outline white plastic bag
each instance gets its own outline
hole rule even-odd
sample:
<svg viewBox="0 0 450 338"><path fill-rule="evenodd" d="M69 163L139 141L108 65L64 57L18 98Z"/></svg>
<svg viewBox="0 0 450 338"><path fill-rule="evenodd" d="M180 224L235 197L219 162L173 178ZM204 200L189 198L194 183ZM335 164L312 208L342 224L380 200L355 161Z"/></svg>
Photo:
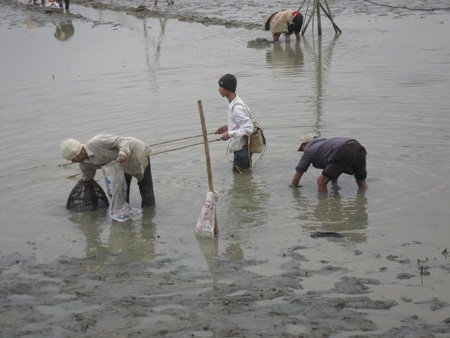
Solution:
<svg viewBox="0 0 450 338"><path fill-rule="evenodd" d="M105 184L107 189L107 193L111 199L110 204L109 211L111 218L119 222L123 222L130 218L132 214L132 209L126 201L127 189L124 172L122 167L117 161L113 161L103 166L102 167L102 171L105 178Z"/></svg>
<svg viewBox="0 0 450 338"><path fill-rule="evenodd" d="M214 238L217 234L215 229L217 229L216 218L216 213L215 206L219 199L219 196L217 192L213 192L209 191L206 195L206 199L204 203L199 217L197 223L195 227L195 233L200 236Z"/></svg>

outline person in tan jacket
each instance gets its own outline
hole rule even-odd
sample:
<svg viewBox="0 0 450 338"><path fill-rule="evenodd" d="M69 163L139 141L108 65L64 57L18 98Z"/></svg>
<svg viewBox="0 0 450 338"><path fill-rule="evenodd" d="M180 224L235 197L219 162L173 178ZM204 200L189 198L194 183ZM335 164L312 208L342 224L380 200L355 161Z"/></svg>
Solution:
<svg viewBox="0 0 450 338"><path fill-rule="evenodd" d="M82 181L88 181L94 178L97 169L106 164L115 160L121 163L124 171L127 188L127 196L126 200L129 204L130 183L133 176L137 179L141 197L142 197L142 207L151 207L155 205L155 200L149 155L151 151L149 146L142 141L134 137L128 137L116 136L105 134L100 134L91 138L86 144L82 144L78 141L71 138L67 138L63 140L60 147L62 152L63 158L69 161L80 163L80 167L82 174Z"/></svg>
<svg viewBox="0 0 450 338"><path fill-rule="evenodd" d="M274 13L266 20L265 26L265 30L268 31L270 30L272 34L274 42L278 42L281 34L284 34L286 42L290 42L290 35L295 34L297 42L301 40L300 33L303 23L303 17L300 12L295 10L290 9Z"/></svg>

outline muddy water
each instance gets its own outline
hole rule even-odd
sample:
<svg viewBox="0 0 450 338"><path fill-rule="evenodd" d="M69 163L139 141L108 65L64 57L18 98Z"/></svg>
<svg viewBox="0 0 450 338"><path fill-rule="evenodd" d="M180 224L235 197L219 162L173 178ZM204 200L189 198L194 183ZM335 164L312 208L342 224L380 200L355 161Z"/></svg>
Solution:
<svg viewBox="0 0 450 338"><path fill-rule="evenodd" d="M336 36L326 21L321 39L309 29L301 42L248 48L246 43L257 38L271 38L261 29L246 29L274 7L243 8L238 13L195 1L176 5L173 16L185 15L182 20L151 17L137 18L121 7L128 2L106 2L100 8L84 7L82 1L71 5L71 15L47 14L10 2L0 5L1 158L0 241L4 285L33 276L43 284L48 276L63 281L90 280L90 294L100 305L97 325L83 323L87 333L99 336L112 332L139 335L127 324L115 329L113 316L106 309L117 305L111 300L150 293L135 277L148 278L147 284L172 285L192 311L199 311L218 294L200 295L204 288L227 289L227 303L217 304L206 317L210 322L225 315L227 304L243 312L225 325L205 324L202 318L190 318L191 327L182 320L187 305L165 295L173 309L135 310L122 315L132 321L141 318L133 327L155 335L184 336L203 326L204 336L254 336L266 331L267 336L314 334L315 324L325 328L324 335L366 332L395 335L405 329L442 337L449 328L449 259L444 250L450 247L449 223L450 105L448 90L450 83L450 19L447 11L417 11L358 3L351 7L336 4L336 20L344 34ZM123 224L111 221L106 212L78 215L65 210L66 199L77 178L66 178L79 172L75 166L63 166L58 144L66 136L84 141L99 132L136 136L151 144L201 134L197 100L202 100L210 132L225 121L225 102L217 92L217 78L228 71L238 77L238 92L249 105L266 130L269 148L250 175L233 175L223 142L210 143L214 184L221 197L217 208L220 234L217 241L198 241L192 232L208 188L204 151L201 146L151 156L157 208ZM315 179L319 172L312 167L302 179L302 188L293 190L288 185L300 156L296 151L299 136L312 130L324 136L353 136L368 149L368 193L358 194L352 177L341 177L338 189L331 189L327 196L317 196ZM70 335L81 330L59 324L74 314L85 314L92 310L85 299L54 305L51 292L36 285L27 292L10 287L2 290L4 305L18 310L23 303L32 304L37 324L28 328L32 334L63 332ZM293 310L296 305L313 311L312 294L331 298L341 295L363 295L384 304L381 309L362 300L364 312L350 318L366 324L330 324L329 313L337 304L326 303L319 307L312 323ZM93 290L100 287L89 273L98 271L117 277L113 282L118 294L97 294ZM224 15L241 23L230 26L197 24L198 14L212 17ZM1 316L11 332L18 333L23 319L9 311ZM345 238L310 238L313 231L335 231ZM74 28L74 34L61 42L55 35L62 26ZM131 206L139 207L140 201L137 185L132 187ZM260 300L248 305L253 290L261 290ZM421 2L396 2L389 5L419 7ZM268 314L282 319L271 327L267 322ZM73 287L55 292L61 296L80 289ZM189 298L194 289L199 295L198 302ZM154 153L168 149L155 145Z"/></svg>

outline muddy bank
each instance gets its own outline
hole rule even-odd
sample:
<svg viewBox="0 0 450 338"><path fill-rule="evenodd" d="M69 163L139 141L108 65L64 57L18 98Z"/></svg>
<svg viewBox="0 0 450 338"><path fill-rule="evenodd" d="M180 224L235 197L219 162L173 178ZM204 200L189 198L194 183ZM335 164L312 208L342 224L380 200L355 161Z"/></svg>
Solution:
<svg viewBox="0 0 450 338"><path fill-rule="evenodd" d="M267 277L252 273L246 268L260 264L264 261L235 261L215 253L218 241L198 240L206 255L209 271L194 271L170 259L156 259L149 264L132 259L127 253L112 254L106 250L82 259L62 257L49 264L37 263L33 257L25 257L18 254L1 258L0 290L1 298L0 323L2 327L1 337L24 336L121 337L327 337L346 332L361 332L355 336L374 337L390 337L409 336L444 337L450 330L450 316L438 324L431 324L418 314L405 315L395 327L386 331L370 318L369 314L389 317L390 310L400 305L396 300L371 296L372 288L380 284L379 279L354 277L344 268L323 263L314 270L301 268L306 261L301 246L284 250L283 273ZM410 304L438 313L448 313L449 304L435 297L425 302L415 302L412 295L399 301L404 304ZM303 282L315 277L334 279L334 287L321 291L304 291ZM427 267L429 273L436 269L449 269L443 265ZM384 257L386 261L403 261L396 257ZM398 279L418 277L398 275ZM404 261L399 264L412 264Z"/></svg>
<svg viewBox="0 0 450 338"><path fill-rule="evenodd" d="M258 2L242 3L238 1L225 3L199 0L169 2L160 0L157 5L152 1L143 1L139 2L122 0L108 1L72 0L71 4L102 11L106 10L124 13L140 18L158 18L175 19L182 22L199 23L207 26L216 25L233 28L257 29L264 30L264 22L272 12L286 8L286 4L282 1L270 3ZM437 0L425 5L420 1L376 1L362 0L357 2L351 1L330 2L333 15L338 17L344 14L369 15L382 15L393 14L400 16L417 15L450 12L450 8L446 2ZM40 5L31 6L24 0L20 2L16 0L6 0L6 4L25 7L35 11ZM313 5L307 1L302 8L302 12L307 19ZM65 18L83 18L78 14L68 12ZM61 12L50 13L55 16L60 16ZM324 28L329 24L325 19ZM41 12L49 12L44 9L40 9ZM297 5L291 7L296 9Z"/></svg>

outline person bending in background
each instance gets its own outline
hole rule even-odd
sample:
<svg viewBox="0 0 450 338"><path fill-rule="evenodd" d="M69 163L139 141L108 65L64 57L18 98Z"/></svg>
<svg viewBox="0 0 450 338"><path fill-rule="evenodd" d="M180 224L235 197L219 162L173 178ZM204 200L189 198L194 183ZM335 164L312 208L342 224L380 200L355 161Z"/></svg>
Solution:
<svg viewBox="0 0 450 338"><path fill-rule="evenodd" d="M354 176L359 189L363 190L367 190L368 186L365 180L367 176L366 167L366 149L355 139L344 137L336 137L327 139L318 137L313 133L309 133L302 136L298 150L304 152L296 168L296 172L292 179L290 187L298 187L300 179L311 164L316 168L323 169L322 174L317 178L318 192L327 192L327 184L330 180L336 183L339 176L344 173Z"/></svg>
<svg viewBox="0 0 450 338"><path fill-rule="evenodd" d="M302 26L303 22L303 18L302 14L298 11L294 10L285 10L279 12L273 13L266 21L265 26L265 30L268 31L270 30L272 34L274 42L278 42L281 34L284 34L286 42L290 42L290 35L295 34L297 42L301 40L300 33Z"/></svg>
<svg viewBox="0 0 450 338"><path fill-rule="evenodd" d="M252 154L248 145L248 139L254 131L253 123L248 112L248 108L240 97L236 93L237 81L235 76L231 74L226 74L221 77L218 82L219 86L219 94L223 97L227 98L228 102L227 111L227 125L224 125L218 128L215 133L219 134L219 139L224 140L229 140L229 152L234 152L233 169L234 172L241 172L244 170L251 168L251 160Z"/></svg>
<svg viewBox="0 0 450 338"><path fill-rule="evenodd" d="M149 146L142 141L134 137L128 137L116 136L105 134L99 134L90 139L86 144L81 144L79 141L69 138L63 140L60 147L62 152L63 158L69 161L79 163L82 174L82 181L88 181L94 178L97 169L110 162L116 160L121 163L124 171L127 188L127 196L126 200L129 204L130 184L133 176L137 179L140 193L142 199L141 208L155 206L155 201L150 161L149 156L151 151Z"/></svg>

